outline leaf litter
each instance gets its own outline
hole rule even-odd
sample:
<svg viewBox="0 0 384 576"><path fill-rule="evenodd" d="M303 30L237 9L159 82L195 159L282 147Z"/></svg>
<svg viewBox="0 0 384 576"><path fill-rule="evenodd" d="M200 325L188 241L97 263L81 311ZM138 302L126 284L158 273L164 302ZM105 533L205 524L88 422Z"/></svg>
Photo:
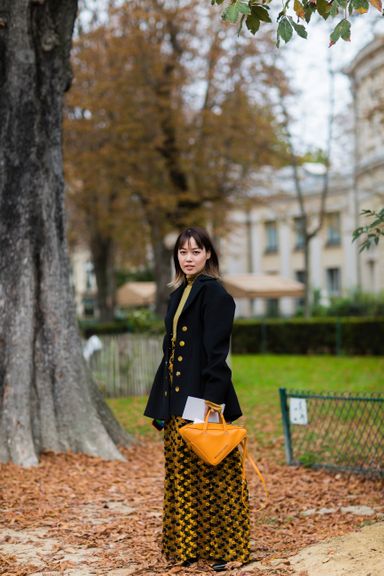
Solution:
<svg viewBox="0 0 384 576"><path fill-rule="evenodd" d="M212 572L206 562L200 561L188 569L168 562L161 556L162 500L164 466L161 442L150 440L121 449L127 461L107 461L82 454L67 453L63 454L44 453L37 467L23 469L11 463L0 465L0 576L104 575L119 576L137 575L188 576ZM265 476L270 494L270 503L260 511L263 493L259 480L248 470L251 504L252 538L252 560L248 565L230 564L226 574L240 576L286 576L294 572L288 558L305 547L332 537L342 535L383 518L383 481L356 475L330 473L323 470L289 467L281 462L282 445L277 443L273 446L259 448L257 460ZM343 512L352 505L372 508L372 513L369 517ZM320 512L326 509L334 511L326 514Z"/></svg>

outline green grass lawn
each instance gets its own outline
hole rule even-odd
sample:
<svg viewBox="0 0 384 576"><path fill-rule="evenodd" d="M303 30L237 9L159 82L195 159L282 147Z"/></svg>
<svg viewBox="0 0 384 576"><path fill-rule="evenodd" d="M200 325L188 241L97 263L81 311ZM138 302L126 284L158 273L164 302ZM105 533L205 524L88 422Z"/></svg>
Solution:
<svg viewBox="0 0 384 576"><path fill-rule="evenodd" d="M278 387L321 392L350 392L362 394L370 394L376 392L384 393L384 357L361 357L257 355L237 355L232 357L233 379L244 414L243 422L257 441L267 445L282 435ZM159 438L159 433L150 425L150 420L142 415L146 402L146 397L128 397L130 398L109 399L108 403L121 423L130 433L140 437Z"/></svg>

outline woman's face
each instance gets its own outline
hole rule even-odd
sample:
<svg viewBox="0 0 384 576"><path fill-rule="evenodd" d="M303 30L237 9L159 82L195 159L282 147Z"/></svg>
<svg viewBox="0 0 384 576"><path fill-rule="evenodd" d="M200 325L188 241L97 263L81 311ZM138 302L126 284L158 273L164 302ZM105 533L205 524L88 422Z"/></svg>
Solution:
<svg viewBox="0 0 384 576"><path fill-rule="evenodd" d="M200 248L192 236L178 251L178 260L182 270L187 277L198 274L204 270L207 261L212 254L204 248Z"/></svg>

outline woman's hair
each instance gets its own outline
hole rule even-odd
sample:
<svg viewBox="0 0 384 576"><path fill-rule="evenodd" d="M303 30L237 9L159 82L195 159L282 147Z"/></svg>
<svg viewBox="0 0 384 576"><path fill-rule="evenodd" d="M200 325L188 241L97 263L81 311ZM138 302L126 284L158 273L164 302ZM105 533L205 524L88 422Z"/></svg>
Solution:
<svg viewBox="0 0 384 576"><path fill-rule="evenodd" d="M173 255L175 270L175 278L170 284L170 286L175 287L179 286L185 278L185 275L180 266L178 258L178 252L184 245L189 243L191 238L194 239L198 247L205 250L210 253L210 257L207 261L204 270L204 274L216 278L220 277L218 256L211 239L209 235L205 229L198 227L189 227L179 234L174 246Z"/></svg>

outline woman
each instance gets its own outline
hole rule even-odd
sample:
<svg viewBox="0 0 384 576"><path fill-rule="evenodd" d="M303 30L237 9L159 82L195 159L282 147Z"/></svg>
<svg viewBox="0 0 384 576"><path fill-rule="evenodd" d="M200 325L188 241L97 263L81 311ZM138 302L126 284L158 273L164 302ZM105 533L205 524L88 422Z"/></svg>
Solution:
<svg viewBox="0 0 384 576"><path fill-rule="evenodd" d="M221 404L225 404L224 416L227 421L233 421L242 415L231 379L231 371L226 362L229 349L235 306L233 299L219 282L219 266L217 254L206 231L200 228L188 228L178 236L174 249L174 261L176 274L165 320L166 332L163 344L164 355L156 374L145 412L159 429L164 424L165 479L162 550L168 560L182 562L184 566L190 566L200 557L214 562L212 566L215 571L224 571L228 561L248 561L250 554L249 506L247 487L243 496L240 453L236 448L216 467L203 463L186 445L177 430L188 422L182 418L187 396L205 399L206 409L221 410Z"/></svg>

